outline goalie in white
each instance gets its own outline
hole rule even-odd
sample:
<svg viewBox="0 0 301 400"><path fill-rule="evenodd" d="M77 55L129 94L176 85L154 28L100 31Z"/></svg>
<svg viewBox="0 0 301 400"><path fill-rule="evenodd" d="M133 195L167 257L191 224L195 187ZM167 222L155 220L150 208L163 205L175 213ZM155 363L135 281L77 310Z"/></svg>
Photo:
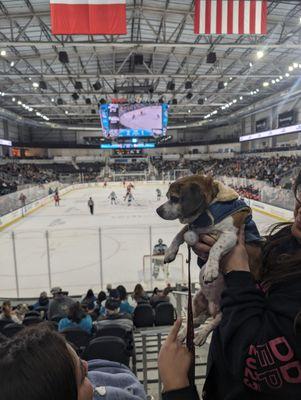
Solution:
<svg viewBox="0 0 301 400"><path fill-rule="evenodd" d="M111 205L117 205L117 196L115 192L113 191L112 191L109 196L108 199L112 200L111 201Z"/></svg>
<svg viewBox="0 0 301 400"><path fill-rule="evenodd" d="M169 273L168 264L164 264L164 257L160 257L162 258L154 258L153 261L153 276L156 280L158 278L160 271L161 267L166 278L170 277L169 276ZM163 243L163 239L159 239L157 244L154 246L153 251L153 256L164 256L167 249L167 245Z"/></svg>

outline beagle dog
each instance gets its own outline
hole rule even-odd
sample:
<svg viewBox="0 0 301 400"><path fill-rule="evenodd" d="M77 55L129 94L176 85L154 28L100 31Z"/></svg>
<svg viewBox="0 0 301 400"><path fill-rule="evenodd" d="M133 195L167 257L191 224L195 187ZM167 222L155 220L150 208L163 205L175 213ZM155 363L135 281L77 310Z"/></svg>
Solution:
<svg viewBox="0 0 301 400"><path fill-rule="evenodd" d="M200 289L194 297L193 302L194 324L200 324L206 323L196 335L195 342L198 346L204 344L209 334L219 323L221 319L220 300L224 285L223 276L219 267L221 258L232 250L237 242L237 234L241 226L245 223L245 231L246 243L259 243L261 239L257 228L252 218L252 212L249 206L240 198L236 191L215 180L210 176L194 175L182 178L171 184L167 194L168 201L157 209L158 215L166 220L172 220L179 219L185 226L175 237L166 252L164 262L169 263L175 259L181 244L185 242L192 247L198 242L200 234L208 234L215 237L216 242L211 249L206 263L200 267ZM258 258L258 247L248 246L248 251L253 253L249 260L256 259L254 266L259 267ZM181 334L182 338L186 335L185 329ZM209 316L213 318L209 323L207 320Z"/></svg>

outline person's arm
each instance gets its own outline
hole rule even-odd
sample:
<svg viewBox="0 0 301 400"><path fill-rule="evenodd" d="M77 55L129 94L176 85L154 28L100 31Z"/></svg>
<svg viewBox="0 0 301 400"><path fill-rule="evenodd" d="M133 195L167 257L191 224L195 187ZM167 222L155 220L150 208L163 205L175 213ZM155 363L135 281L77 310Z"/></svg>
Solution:
<svg viewBox="0 0 301 400"><path fill-rule="evenodd" d="M186 346L181 344L177 339L178 334L181 327L181 321L179 318L175 323L170 332L160 351L158 361L158 366L161 379L164 387L164 391L162 395L162 400L200 400L195 386L190 387L189 385L188 374L192 358L190 353Z"/></svg>

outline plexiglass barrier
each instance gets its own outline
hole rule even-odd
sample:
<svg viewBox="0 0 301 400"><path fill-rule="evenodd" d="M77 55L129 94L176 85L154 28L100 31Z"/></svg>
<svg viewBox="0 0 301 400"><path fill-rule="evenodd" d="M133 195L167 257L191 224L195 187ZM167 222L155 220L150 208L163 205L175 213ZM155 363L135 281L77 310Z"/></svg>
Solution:
<svg viewBox="0 0 301 400"><path fill-rule="evenodd" d="M1 297L16 298L36 297L43 291L49 292L52 287L59 286L68 291L72 295L84 294L90 287L97 292L106 287L110 283L113 287L122 284L126 287L128 291L132 291L137 283L142 283L147 290L151 290L156 286L163 288L168 284L187 283L186 248L183 244L180 250L181 254L174 263L168 264L168 270L161 265L158 276L151 279L147 279L152 273L154 261L151 257L144 257L151 255L154 246L161 237L168 246L179 229L179 225L173 226L139 226L109 227L70 229L60 228L50 229L43 231L3 231L0 236L0 289ZM192 268L194 282L198 281L198 268ZM184 277L183 282L179 281L179 276ZM196 267L196 257L192 260ZM179 274L183 267L184 275ZM149 273L145 275L145 267Z"/></svg>

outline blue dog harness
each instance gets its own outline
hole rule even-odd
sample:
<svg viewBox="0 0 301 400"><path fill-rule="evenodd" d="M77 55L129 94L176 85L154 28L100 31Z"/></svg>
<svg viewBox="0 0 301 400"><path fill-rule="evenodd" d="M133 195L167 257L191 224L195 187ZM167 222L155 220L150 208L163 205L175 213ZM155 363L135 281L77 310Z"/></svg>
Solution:
<svg viewBox="0 0 301 400"><path fill-rule="evenodd" d="M250 215L246 218L245 223L245 241L248 243L261 241L261 238L255 222L253 221L250 207L246 204L244 200L240 199L233 200L224 202L216 202L210 205L206 211L202 214L190 225L191 229L203 227L210 227L216 225L229 216L233 215L241 211L246 210L250 212Z"/></svg>

